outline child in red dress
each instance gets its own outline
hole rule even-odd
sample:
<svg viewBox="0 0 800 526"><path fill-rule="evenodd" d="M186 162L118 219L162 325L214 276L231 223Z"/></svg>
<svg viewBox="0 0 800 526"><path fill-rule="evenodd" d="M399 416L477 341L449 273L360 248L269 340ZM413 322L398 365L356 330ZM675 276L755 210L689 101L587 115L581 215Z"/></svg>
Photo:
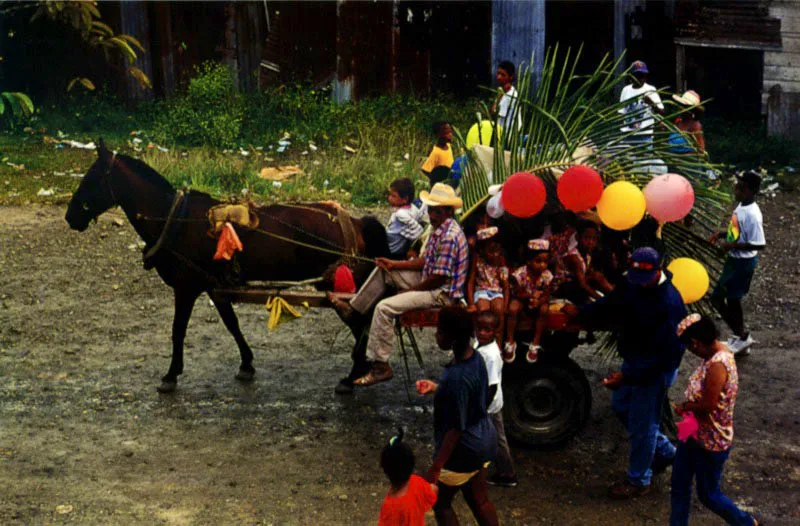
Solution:
<svg viewBox="0 0 800 526"><path fill-rule="evenodd" d="M381 467L391 482L391 487L382 505L378 522L379 526L424 526L425 522L424 516L427 511L431 510L437 499L438 487L434 484L430 484L421 477L413 473L415 461L413 452L410 447L402 442L403 430L399 429L399 435L392 438L381 454Z"/></svg>

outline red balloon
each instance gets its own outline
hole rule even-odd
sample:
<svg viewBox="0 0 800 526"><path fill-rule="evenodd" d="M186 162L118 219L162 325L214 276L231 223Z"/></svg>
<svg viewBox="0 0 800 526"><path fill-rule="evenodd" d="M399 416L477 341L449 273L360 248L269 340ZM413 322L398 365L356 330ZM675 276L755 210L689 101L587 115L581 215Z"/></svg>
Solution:
<svg viewBox="0 0 800 526"><path fill-rule="evenodd" d="M540 212L544 206L546 201L546 189L544 183L537 177L531 173L519 172L514 174L503 184L501 202L506 211L513 216L520 218L528 218L533 216Z"/></svg>
<svg viewBox="0 0 800 526"><path fill-rule="evenodd" d="M600 175L591 167L583 165L577 165L566 170L557 182L557 194L564 207L575 212L580 212L591 209L600 201L604 188L603 181Z"/></svg>

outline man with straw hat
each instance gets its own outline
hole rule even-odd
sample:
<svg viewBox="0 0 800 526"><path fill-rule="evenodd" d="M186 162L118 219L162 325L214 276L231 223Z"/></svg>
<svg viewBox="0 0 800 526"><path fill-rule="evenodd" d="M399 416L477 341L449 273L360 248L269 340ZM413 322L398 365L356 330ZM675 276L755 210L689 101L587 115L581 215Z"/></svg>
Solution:
<svg viewBox="0 0 800 526"><path fill-rule="evenodd" d="M436 183L430 192L420 192L420 199L427 205L433 231L421 256L407 261L397 261L381 258L376 259L377 267L354 297L348 303L331 294L329 298L343 319L347 320L356 313L366 315L374 306L374 311L368 339L366 355L370 363L370 372L354 381L354 385L365 386L392 379L393 373L388 361L394 346L394 324L397 317L408 311L448 305L461 301L464 296L464 287L468 271L468 246L466 238L460 226L454 218L455 210L462 207L462 201L455 193L454 188L442 183ZM398 294L384 299L390 287L397 288Z"/></svg>

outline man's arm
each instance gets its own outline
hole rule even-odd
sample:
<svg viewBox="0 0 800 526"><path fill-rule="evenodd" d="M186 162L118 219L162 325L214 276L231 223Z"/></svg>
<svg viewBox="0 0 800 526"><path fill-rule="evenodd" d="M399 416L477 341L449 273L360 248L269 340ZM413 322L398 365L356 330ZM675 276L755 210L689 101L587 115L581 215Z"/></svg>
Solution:
<svg viewBox="0 0 800 526"><path fill-rule="evenodd" d="M431 291L439 289L443 287L447 282L448 278L449 277L437 274L432 274L420 283L413 287L400 292L419 291Z"/></svg>
<svg viewBox="0 0 800 526"><path fill-rule="evenodd" d="M378 267L388 271L397 270L421 270L424 268L425 262L423 258L419 257L413 259L401 261L392 260L385 258L377 258L376 263Z"/></svg>

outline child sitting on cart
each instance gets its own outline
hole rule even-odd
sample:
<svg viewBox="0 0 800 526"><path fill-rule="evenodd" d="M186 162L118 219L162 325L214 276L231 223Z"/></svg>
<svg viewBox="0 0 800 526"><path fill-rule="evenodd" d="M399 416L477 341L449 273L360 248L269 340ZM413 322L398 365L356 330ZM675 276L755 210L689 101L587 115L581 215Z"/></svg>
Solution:
<svg viewBox="0 0 800 526"><path fill-rule="evenodd" d="M504 330L504 322L510 294L509 270L505 263L502 247L499 238L499 228L492 226L477 231L476 253L472 256L470 272L467 284L467 301L469 312L481 312L492 311L499 320L495 333L497 344L502 345Z"/></svg>
<svg viewBox="0 0 800 526"><path fill-rule="evenodd" d="M386 228L391 258L398 260L404 260L408 258L408 253L413 244L422 236L425 224L428 222L425 211L415 206L412 202L415 196L415 190L413 182L408 178L401 178L393 181L389 187L388 201L394 210Z"/></svg>
<svg viewBox="0 0 800 526"><path fill-rule="evenodd" d="M541 349L540 344L548 316L553 275L548 269L550 258L550 243L544 239L536 239L529 241L526 252L526 264L515 270L511 278L513 285L513 295L508 308L507 333L507 340L503 354L503 360L509 363L514 361L517 345L515 335L520 313L524 310L530 311L536 318L534 338L526 354L526 359L533 364L538 358L538 354Z"/></svg>
<svg viewBox="0 0 800 526"><path fill-rule="evenodd" d="M573 248L564 256L555 276L556 285L554 296L560 298L566 299L577 305L582 305L591 300L599 299L614 288L605 277L593 264L593 259L598 248L599 242L600 227L591 220L582 220L578 222L577 233L577 246Z"/></svg>

